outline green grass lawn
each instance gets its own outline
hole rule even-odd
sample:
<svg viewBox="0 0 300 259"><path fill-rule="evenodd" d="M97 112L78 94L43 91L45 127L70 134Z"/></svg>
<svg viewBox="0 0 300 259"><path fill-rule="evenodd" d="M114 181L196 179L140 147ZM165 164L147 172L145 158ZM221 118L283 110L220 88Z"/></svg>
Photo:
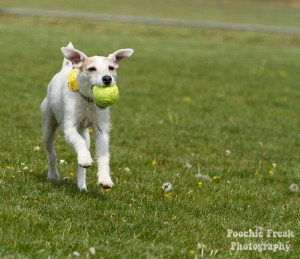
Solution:
<svg viewBox="0 0 300 259"><path fill-rule="evenodd" d="M64 258L76 251L85 259L90 247L96 247L96 258L188 258L217 256L221 257L252 258L259 257L296 258L300 253L299 192L292 192L288 187L293 183L300 184L299 166L300 130L299 80L300 37L210 30L91 22L78 22L56 19L1 17L0 18L0 94L0 258ZM78 191L75 183L76 156L59 130L56 142L58 160L64 159L68 164L58 164L61 177L71 177L69 182L61 181L56 184L46 182L47 163L42 144L39 106L46 93L46 86L54 74L60 69L62 61L61 46L65 46L70 39L78 49L89 55L106 55L119 48L130 47L135 50L134 56L121 64L119 75L120 100L111 109L112 128L111 135L111 170L115 187L108 193L96 186L96 165L87 171L88 193ZM290 245L289 252L277 251L230 251L231 242L250 243L282 243ZM238 231L255 231L259 227L263 228L264 238L227 238L227 229ZM296 237L267 237L267 229L278 231L293 231ZM168 181L174 186L165 201L161 200L161 185ZM211 182L194 176L198 173L211 176ZM199 242L203 248L196 248Z"/></svg>
<svg viewBox="0 0 300 259"><path fill-rule="evenodd" d="M54 0L50 1L46 0L25 0L27 1L18 0L2 1L2 4L0 0L0 7L30 8L39 9L62 10L82 11L100 13L123 15L128 15L152 17L169 18L208 21L214 21L238 23L298 27L300 26L300 17L299 12L300 4L300 0L242 0L173 0L116 0L101 0L101 2L93 0L87 3L86 0L63 0L65 1Z"/></svg>

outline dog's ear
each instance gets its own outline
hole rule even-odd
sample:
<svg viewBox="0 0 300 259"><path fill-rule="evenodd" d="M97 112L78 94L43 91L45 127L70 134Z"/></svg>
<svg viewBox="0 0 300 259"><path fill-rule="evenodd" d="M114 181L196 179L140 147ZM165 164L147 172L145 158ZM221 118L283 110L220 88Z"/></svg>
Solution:
<svg viewBox="0 0 300 259"><path fill-rule="evenodd" d="M84 62L87 58L87 56L82 52L73 48L67 47L62 47L61 50L65 58L71 61L74 68L80 68Z"/></svg>
<svg viewBox="0 0 300 259"><path fill-rule="evenodd" d="M130 57L133 54L134 50L132 49L120 49L115 52L109 55L108 58L112 60L118 65L119 65L120 61L124 58Z"/></svg>
<svg viewBox="0 0 300 259"><path fill-rule="evenodd" d="M75 49L74 48L74 44L73 46L72 42L69 41L68 46L67 44L67 48Z"/></svg>

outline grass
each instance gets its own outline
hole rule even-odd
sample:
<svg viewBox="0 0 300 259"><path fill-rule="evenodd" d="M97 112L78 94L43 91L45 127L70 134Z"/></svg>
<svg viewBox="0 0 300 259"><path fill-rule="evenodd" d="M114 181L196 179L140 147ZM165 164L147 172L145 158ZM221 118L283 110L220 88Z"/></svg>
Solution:
<svg viewBox="0 0 300 259"><path fill-rule="evenodd" d="M86 22L73 23L66 20L53 19L0 17L1 92L0 107L0 180L0 257L17 258L63 258L77 250L83 259L91 246L96 248L97 258L193 258L196 254L201 257L201 249L197 249L198 242L205 245L204 256L209 257L211 253L221 257L235 256L239 258L260 257L296 258L299 254L299 194L289 191L290 183L300 183L299 168L299 75L300 37L178 28ZM88 55L105 55L119 48L128 47L135 49L135 55L122 64L119 73L120 101L110 109L113 127L111 134L111 168L116 186L108 193L96 186L96 165L88 170L88 193L77 191L73 173L76 167L76 157L71 147L65 144L62 133L58 132L56 144L58 158L69 162L58 166L62 177L69 176L71 181L54 184L46 182L46 155L42 148L39 106L46 93L46 87L53 74L60 69L62 58L59 48L70 40ZM268 242L290 244L290 252L229 251L231 242L249 243L245 238L227 238L227 229L242 231L254 230L259 226L264 227L264 238L250 239L252 243ZM293 230L296 238L266 238L267 229L278 231ZM173 186L171 198L161 201L161 185L168 180ZM204 181L194 176L200 172L216 178L211 181ZM33 150L36 146L41 147L41 151ZM232 152L226 155L226 149Z"/></svg>
<svg viewBox="0 0 300 259"><path fill-rule="evenodd" d="M4 3L0 3L0 7L8 7L62 10L85 11L90 12L139 16L170 18L209 21L214 21L238 23L251 24L257 24L281 26L299 27L300 21L299 10L300 4L300 0L267 0L261 1L245 0L241 1L237 0L187 0L183 1L177 0L167 0L163 1L157 0L148 1L132 0L114 0L113 2L109 0L102 0L100 5L98 1L91 1L87 4L85 0L76 0L76 2L69 0L61 1L55 0L51 1L43 0L38 1L34 0L27 0L26 2L18 0L11 0Z"/></svg>

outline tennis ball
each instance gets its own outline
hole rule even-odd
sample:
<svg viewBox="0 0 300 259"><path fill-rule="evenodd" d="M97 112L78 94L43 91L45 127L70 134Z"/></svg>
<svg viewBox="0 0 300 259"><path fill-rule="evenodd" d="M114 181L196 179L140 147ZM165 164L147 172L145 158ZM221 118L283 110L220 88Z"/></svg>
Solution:
<svg viewBox="0 0 300 259"><path fill-rule="evenodd" d="M117 85L109 86L100 86L94 85L92 88L92 98L95 103L99 106L102 107L106 107L110 106L116 102L119 98L119 91Z"/></svg>

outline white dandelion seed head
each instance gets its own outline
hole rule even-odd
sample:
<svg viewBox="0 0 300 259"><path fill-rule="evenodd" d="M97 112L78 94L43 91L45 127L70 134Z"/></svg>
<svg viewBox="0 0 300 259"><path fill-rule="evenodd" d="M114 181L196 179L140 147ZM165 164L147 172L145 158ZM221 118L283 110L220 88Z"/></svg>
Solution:
<svg viewBox="0 0 300 259"><path fill-rule="evenodd" d="M80 253L76 251L75 251L71 254L75 257L80 257Z"/></svg>
<svg viewBox="0 0 300 259"><path fill-rule="evenodd" d="M96 255L96 251L95 247L90 247L89 250L89 254L92 255Z"/></svg>
<svg viewBox="0 0 300 259"><path fill-rule="evenodd" d="M165 193L169 192L172 188L172 187L171 183L167 182L166 182L162 185L162 189L164 193Z"/></svg>
<svg viewBox="0 0 300 259"><path fill-rule="evenodd" d="M61 159L60 162L61 166L63 164L67 164L67 162L65 160Z"/></svg>
<svg viewBox="0 0 300 259"><path fill-rule="evenodd" d="M124 170L127 174L128 173L131 171L130 168L126 167L125 166Z"/></svg>
<svg viewBox="0 0 300 259"><path fill-rule="evenodd" d="M272 163L272 167L275 169L277 166L277 164L276 163Z"/></svg>
<svg viewBox="0 0 300 259"><path fill-rule="evenodd" d="M67 181L66 182L70 181L70 177L67 176L63 178L63 181Z"/></svg>
<svg viewBox="0 0 300 259"><path fill-rule="evenodd" d="M198 178L209 181L210 180L210 176L208 175L204 175L200 173L195 174L195 177Z"/></svg>
<svg viewBox="0 0 300 259"><path fill-rule="evenodd" d="M261 232L262 230L263 232L264 228L260 226L257 226L256 229Z"/></svg>
<svg viewBox="0 0 300 259"><path fill-rule="evenodd" d="M294 183L289 186L291 187L289 187L292 192L298 192L299 190L299 186L296 184Z"/></svg>
<svg viewBox="0 0 300 259"><path fill-rule="evenodd" d="M192 165L188 162L186 162L183 167L187 169L193 168L192 167Z"/></svg>
<svg viewBox="0 0 300 259"><path fill-rule="evenodd" d="M225 153L228 157L231 153L231 151L229 150L225 150Z"/></svg>
<svg viewBox="0 0 300 259"><path fill-rule="evenodd" d="M41 148L38 146L34 146L33 150L36 151L40 151Z"/></svg>

